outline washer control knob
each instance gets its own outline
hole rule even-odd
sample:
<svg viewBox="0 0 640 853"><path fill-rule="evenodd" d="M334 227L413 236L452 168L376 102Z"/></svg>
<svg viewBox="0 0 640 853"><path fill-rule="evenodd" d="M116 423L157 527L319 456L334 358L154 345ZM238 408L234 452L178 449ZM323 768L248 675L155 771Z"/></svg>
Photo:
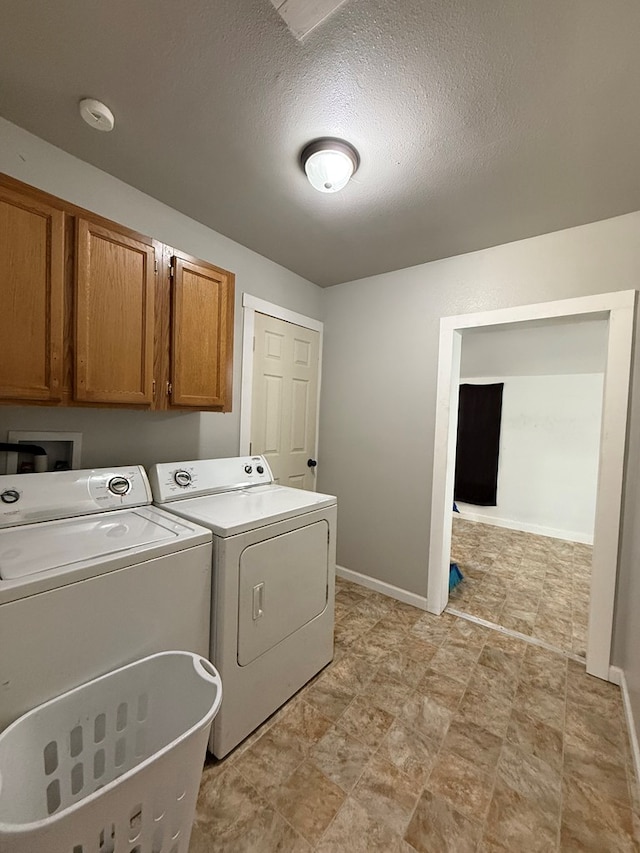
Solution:
<svg viewBox="0 0 640 853"><path fill-rule="evenodd" d="M252 473L252 469L253 470L251 465L248 464L244 466L244 469L245 473L250 474Z"/></svg>
<svg viewBox="0 0 640 853"><path fill-rule="evenodd" d="M126 477L120 476L116 476L109 479L108 488L111 493L118 496L124 496L131 490L131 482Z"/></svg>
<svg viewBox="0 0 640 853"><path fill-rule="evenodd" d="M258 474L263 474L264 472L264 468L262 465L258 465L256 469Z"/></svg>
<svg viewBox="0 0 640 853"><path fill-rule="evenodd" d="M19 492L14 489L7 489L0 494L0 498L4 504L11 504L15 503L19 500L20 496Z"/></svg>
<svg viewBox="0 0 640 853"><path fill-rule="evenodd" d="M192 476L188 471L184 470L180 470L175 472L174 476L174 480L177 485L181 487L186 487L190 485L192 481Z"/></svg>

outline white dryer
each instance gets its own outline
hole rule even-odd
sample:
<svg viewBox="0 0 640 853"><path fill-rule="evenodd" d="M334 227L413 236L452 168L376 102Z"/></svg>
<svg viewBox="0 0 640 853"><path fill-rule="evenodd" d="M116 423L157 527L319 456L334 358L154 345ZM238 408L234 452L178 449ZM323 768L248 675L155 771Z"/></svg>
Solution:
<svg viewBox="0 0 640 853"><path fill-rule="evenodd" d="M213 530L213 579L211 660L219 671L224 685L224 698L211 733L210 749L218 758L224 756L333 659L335 573L336 497L276 485L268 464L262 455L155 465L149 473L154 499L168 510Z"/></svg>
<svg viewBox="0 0 640 853"><path fill-rule="evenodd" d="M211 532L150 505L151 493L144 468L131 467L0 476L0 730L32 707L105 672L155 652L177 649L208 656L210 622Z"/></svg>

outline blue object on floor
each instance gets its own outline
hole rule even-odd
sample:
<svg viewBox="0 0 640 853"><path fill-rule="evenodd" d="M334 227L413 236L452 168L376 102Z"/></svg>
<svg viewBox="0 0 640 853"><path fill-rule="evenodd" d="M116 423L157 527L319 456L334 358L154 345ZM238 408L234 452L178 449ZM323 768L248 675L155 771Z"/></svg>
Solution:
<svg viewBox="0 0 640 853"><path fill-rule="evenodd" d="M455 562L451 562L450 565L449 588L449 593L462 581L464 577L459 567Z"/></svg>

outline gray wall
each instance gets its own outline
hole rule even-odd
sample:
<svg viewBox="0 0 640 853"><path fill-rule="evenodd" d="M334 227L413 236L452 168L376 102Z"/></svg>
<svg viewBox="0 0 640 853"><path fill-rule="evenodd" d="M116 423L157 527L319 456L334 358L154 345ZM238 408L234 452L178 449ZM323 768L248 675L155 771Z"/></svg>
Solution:
<svg viewBox="0 0 640 853"><path fill-rule="evenodd" d="M613 219L333 287L325 293L325 350L320 435L319 489L339 495L338 564L426 597L439 325L440 317L638 287L640 283L640 212ZM637 567L640 537L633 538L633 521L640 513L636 491L638 452L636 435L640 434L640 400L636 399L631 441L620 586L629 598L617 611L614 661L625 665L634 688L640 718L640 655L630 650L640 648L640 630L626 617L640 608L640 572Z"/></svg>
<svg viewBox="0 0 640 853"><path fill-rule="evenodd" d="M316 319L322 319L322 290L308 281L108 175L0 118L0 171L196 256L236 273L236 309L234 363L234 400L232 413L161 413L99 409L57 409L46 407L0 407L0 441L6 440L6 431L13 429L71 430L83 432L82 466L139 463L143 464L203 457L237 455L239 446L239 416L242 322L241 296L244 291Z"/></svg>

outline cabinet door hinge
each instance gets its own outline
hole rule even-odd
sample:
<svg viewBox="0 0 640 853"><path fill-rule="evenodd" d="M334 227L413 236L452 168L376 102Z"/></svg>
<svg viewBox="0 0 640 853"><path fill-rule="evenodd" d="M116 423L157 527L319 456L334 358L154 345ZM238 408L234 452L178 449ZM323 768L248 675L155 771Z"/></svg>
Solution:
<svg viewBox="0 0 640 853"><path fill-rule="evenodd" d="M155 401L156 391L156 380L153 380L152 383L152 399L154 399Z"/></svg>
<svg viewBox="0 0 640 853"><path fill-rule="evenodd" d="M169 278L172 279L173 279L174 275L174 264L173 260L172 260L169 266Z"/></svg>
<svg viewBox="0 0 640 853"><path fill-rule="evenodd" d="M157 258L155 259L154 260L154 271L157 276L159 270L158 266L158 262Z"/></svg>
<svg viewBox="0 0 640 853"><path fill-rule="evenodd" d="M168 381L166 385L166 392L167 396L170 396L172 392L172 383Z"/></svg>

